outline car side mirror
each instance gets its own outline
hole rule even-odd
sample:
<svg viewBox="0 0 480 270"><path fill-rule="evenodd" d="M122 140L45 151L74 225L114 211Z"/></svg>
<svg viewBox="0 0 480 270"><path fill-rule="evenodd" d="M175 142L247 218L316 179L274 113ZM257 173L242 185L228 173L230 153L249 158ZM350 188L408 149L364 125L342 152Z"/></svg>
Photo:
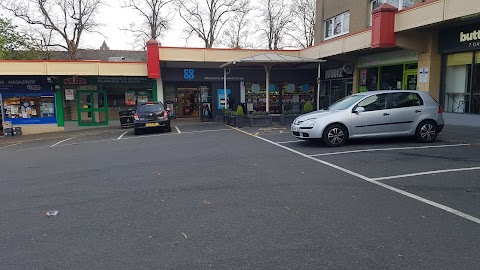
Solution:
<svg viewBox="0 0 480 270"><path fill-rule="evenodd" d="M365 108L360 106L358 107L356 107L353 111L354 113L358 113L366 111L365 110Z"/></svg>

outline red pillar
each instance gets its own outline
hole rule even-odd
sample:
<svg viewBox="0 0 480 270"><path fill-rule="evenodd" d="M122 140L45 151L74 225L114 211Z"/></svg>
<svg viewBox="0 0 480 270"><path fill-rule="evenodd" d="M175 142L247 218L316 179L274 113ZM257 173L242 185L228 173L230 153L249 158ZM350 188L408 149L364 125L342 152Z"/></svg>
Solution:
<svg viewBox="0 0 480 270"><path fill-rule="evenodd" d="M147 59L148 77L154 79L158 79L161 77L160 74L160 67L159 50L159 46L158 42L154 39L152 39L147 42Z"/></svg>
<svg viewBox="0 0 480 270"><path fill-rule="evenodd" d="M392 48L396 46L396 37L394 29L395 25L395 14L398 10L397 8L388 4L383 4L372 12L372 29L371 48Z"/></svg>

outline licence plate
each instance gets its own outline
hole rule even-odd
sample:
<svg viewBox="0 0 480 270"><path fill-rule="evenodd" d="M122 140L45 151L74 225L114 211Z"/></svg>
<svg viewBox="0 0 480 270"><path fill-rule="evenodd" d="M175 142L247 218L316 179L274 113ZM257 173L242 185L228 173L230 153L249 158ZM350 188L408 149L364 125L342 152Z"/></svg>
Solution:
<svg viewBox="0 0 480 270"><path fill-rule="evenodd" d="M157 123L146 123L145 126L148 127L155 127L160 125Z"/></svg>

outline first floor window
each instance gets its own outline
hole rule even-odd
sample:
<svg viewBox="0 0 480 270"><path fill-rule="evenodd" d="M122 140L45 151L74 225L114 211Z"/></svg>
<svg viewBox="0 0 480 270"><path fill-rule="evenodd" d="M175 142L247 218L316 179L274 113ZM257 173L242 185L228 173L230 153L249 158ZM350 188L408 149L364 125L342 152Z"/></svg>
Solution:
<svg viewBox="0 0 480 270"><path fill-rule="evenodd" d="M395 7L399 10L410 7L414 5L414 0L371 0L370 5L370 13L381 5L386 3L391 5ZM372 21L370 18L370 26L372 25Z"/></svg>
<svg viewBox="0 0 480 270"><path fill-rule="evenodd" d="M326 40L332 38L340 36L349 33L349 19L350 15L349 12L345 12L334 17L326 20L325 23L325 38Z"/></svg>

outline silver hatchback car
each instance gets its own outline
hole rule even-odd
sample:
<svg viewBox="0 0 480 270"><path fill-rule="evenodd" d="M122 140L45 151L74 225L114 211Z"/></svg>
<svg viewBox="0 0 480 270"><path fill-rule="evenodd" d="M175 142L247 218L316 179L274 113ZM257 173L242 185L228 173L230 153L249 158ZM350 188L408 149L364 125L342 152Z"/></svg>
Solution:
<svg viewBox="0 0 480 270"><path fill-rule="evenodd" d="M328 146L343 146L349 138L385 137L394 136L415 136L418 141L426 143L435 141L438 134L444 128L444 120L442 114L442 108L433 97L426 92L405 90L385 90L360 93L348 96L333 104L327 109L313 112L297 117L291 125L291 130L294 136L300 139L321 139Z"/></svg>

